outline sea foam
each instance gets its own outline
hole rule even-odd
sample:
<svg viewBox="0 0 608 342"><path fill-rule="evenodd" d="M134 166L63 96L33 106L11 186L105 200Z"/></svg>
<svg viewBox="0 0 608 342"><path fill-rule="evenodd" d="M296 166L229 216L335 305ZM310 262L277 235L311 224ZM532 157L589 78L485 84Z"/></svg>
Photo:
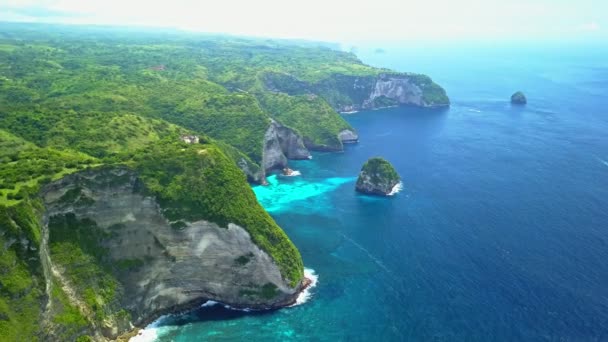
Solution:
<svg viewBox="0 0 608 342"><path fill-rule="evenodd" d="M391 191L391 192L388 193L388 196L392 196L400 192L403 188L403 184L404 183L400 182L394 186Z"/></svg>
<svg viewBox="0 0 608 342"><path fill-rule="evenodd" d="M318 276L313 269L305 268L304 270L304 274L305 278L307 278L311 280L311 284L303 291L299 294L297 298L295 303L290 306L295 306L300 305L306 303L312 296L312 294L311 290L315 287L316 287L318 280Z"/></svg>
<svg viewBox="0 0 608 342"><path fill-rule="evenodd" d="M301 172L297 170L293 170L291 174L287 175L283 174L282 176L289 177L300 176L301 174Z"/></svg>
<svg viewBox="0 0 608 342"><path fill-rule="evenodd" d="M140 330L136 336L130 338L128 342L152 342L157 340L158 336L158 331L160 327L160 324L172 315L171 314L167 315L163 315L148 325L143 329Z"/></svg>

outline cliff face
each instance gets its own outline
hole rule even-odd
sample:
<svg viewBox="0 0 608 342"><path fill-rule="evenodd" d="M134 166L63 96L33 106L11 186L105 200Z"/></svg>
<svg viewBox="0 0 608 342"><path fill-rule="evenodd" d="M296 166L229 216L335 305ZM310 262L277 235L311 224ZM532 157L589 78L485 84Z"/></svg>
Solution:
<svg viewBox="0 0 608 342"><path fill-rule="evenodd" d="M420 87L406 77L393 77L382 75L376 81L369 96L362 104L362 108L373 108L378 107L378 100L385 98L388 103L401 104L407 104L419 106L425 106L425 103L423 99L423 93Z"/></svg>
<svg viewBox="0 0 608 342"><path fill-rule="evenodd" d="M338 135L338 137L342 143L354 143L358 142L359 137L358 136L354 131L350 130L342 130Z"/></svg>
<svg viewBox="0 0 608 342"><path fill-rule="evenodd" d="M196 305L210 299L238 307L269 308L285 305L293 300L301 285L290 286L271 257L252 242L249 234L243 227L230 223L225 227L203 220L191 222L184 220L170 222L164 215L157 201L148 194L135 172L125 169L108 169L96 171L86 171L71 175L46 186L41 193L45 208L43 236L48 236L49 266L54 281L69 294L88 320L92 321L95 332L111 338L130 329L133 325L138 326L170 310ZM94 272L96 277L82 277L87 272Z"/></svg>
<svg viewBox="0 0 608 342"><path fill-rule="evenodd" d="M273 120L265 134L263 158L263 168L265 172L274 169L280 169L286 167L288 159L309 159L311 155L305 146L302 137L290 128L284 126Z"/></svg>
<svg viewBox="0 0 608 342"><path fill-rule="evenodd" d="M315 89L339 112L350 112L362 109L372 109L400 105L410 105L422 107L441 107L449 105L449 100L444 89L432 81L428 76L416 74L398 73L382 73L375 76L353 76L337 74L316 84Z"/></svg>
<svg viewBox="0 0 608 342"><path fill-rule="evenodd" d="M269 111L272 117L298 130L302 135L305 147L311 150L330 151L343 151L343 143L352 143L358 141L358 137L350 125L335 112L351 112L363 109L372 109L403 105L409 105L421 107L442 107L449 106L449 100L444 89L434 82L427 76L419 74L390 72L378 69L365 71L360 75L333 73L314 81L304 81L291 74L278 72L267 72L260 76L261 83L266 92L258 92L257 96L263 108ZM268 154L264 164L265 169L284 166L286 161L277 150L276 154ZM267 147L272 145L267 137Z"/></svg>

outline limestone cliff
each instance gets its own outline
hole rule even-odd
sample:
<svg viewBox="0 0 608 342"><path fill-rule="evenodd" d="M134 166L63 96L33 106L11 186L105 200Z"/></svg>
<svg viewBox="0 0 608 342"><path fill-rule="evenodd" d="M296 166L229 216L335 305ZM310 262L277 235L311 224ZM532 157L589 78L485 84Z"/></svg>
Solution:
<svg viewBox="0 0 608 342"><path fill-rule="evenodd" d="M317 83L314 87L338 112L350 112L362 109L372 109L400 105L410 105L422 107L441 107L449 105L449 100L444 89L435 83L427 76L418 74L402 73L387 73L375 75L362 76L342 75L336 74Z"/></svg>
<svg viewBox="0 0 608 342"><path fill-rule="evenodd" d="M264 148L262 165L265 172L274 169L281 169L287 166L287 159L309 159L311 155L305 146L302 137L293 130L280 124L273 119L264 136Z"/></svg>
<svg viewBox="0 0 608 342"><path fill-rule="evenodd" d="M271 256L256 245L245 228L233 223L222 226L207 220L168 219L155 197L151 195L135 172L125 168L111 168L77 173L45 186L41 193L45 210L43 221L43 242L48 243L49 273L54 275L47 282L55 283L68 293L71 300L92 324L90 334L112 338L136 326L140 326L161 314L179 308L187 308L210 299L238 307L263 308L279 307L293 301L301 285L300 281L293 286L282 276L281 271ZM59 304L51 302L48 310Z"/></svg>
<svg viewBox="0 0 608 342"><path fill-rule="evenodd" d="M378 101L384 98L388 103L386 104L409 104L419 106L427 106L423 99L423 92L421 88L407 77L399 76L389 76L384 74L377 78L374 86L369 96L362 104L362 108L374 108L378 106Z"/></svg>
<svg viewBox="0 0 608 342"><path fill-rule="evenodd" d="M358 142L359 137L358 136L355 132L351 130L346 129L339 132L338 137L342 143L354 143Z"/></svg>

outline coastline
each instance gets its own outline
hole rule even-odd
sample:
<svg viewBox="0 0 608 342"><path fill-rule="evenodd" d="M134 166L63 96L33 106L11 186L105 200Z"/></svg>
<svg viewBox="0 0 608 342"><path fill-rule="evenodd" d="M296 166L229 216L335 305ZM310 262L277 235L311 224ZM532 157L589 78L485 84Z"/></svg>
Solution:
<svg viewBox="0 0 608 342"><path fill-rule="evenodd" d="M304 275L297 291L286 300L280 301L269 306L244 306L236 304L230 304L216 301L212 299L205 298L201 298L163 310L156 312L155 314L144 320L137 326L127 332L118 336L115 341L125 342L142 335L142 332L148 327L166 316L178 315L182 315L205 306L210 302L221 305L231 310L248 311L271 311L294 306L298 304L298 297L317 282Z"/></svg>

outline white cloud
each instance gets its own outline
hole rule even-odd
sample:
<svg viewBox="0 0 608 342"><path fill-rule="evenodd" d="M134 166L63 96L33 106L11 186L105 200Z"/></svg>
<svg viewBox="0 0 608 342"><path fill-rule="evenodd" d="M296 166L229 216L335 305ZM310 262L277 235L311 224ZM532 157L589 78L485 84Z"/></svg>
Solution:
<svg viewBox="0 0 608 342"><path fill-rule="evenodd" d="M83 24L136 25L162 27L173 27L197 31L289 38L303 38L349 42L363 41L420 40L434 39L447 40L461 38L483 39L557 37L582 31L599 31L598 22L608 21L608 0L577 0L576 6L569 0L389 0L360 1L346 0L226 0L217 1L193 0L0 0L0 20L3 7L13 8L15 14L34 17L46 9L45 17L38 15L39 21ZM595 21L582 25L591 15Z"/></svg>

